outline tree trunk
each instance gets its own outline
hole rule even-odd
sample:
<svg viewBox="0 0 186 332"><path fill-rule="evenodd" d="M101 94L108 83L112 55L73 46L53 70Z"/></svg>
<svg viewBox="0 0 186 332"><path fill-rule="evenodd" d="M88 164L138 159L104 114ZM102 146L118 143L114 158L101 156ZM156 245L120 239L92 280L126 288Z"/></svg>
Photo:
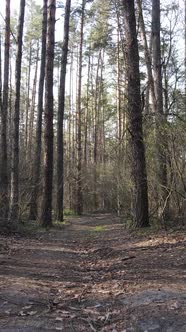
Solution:
<svg viewBox="0 0 186 332"><path fill-rule="evenodd" d="M13 93L12 84L12 67L11 58L10 56L9 73L9 88L8 105L8 137L7 135L8 141L8 147L9 155L12 156L12 141L13 123L12 116L13 110L12 103L13 105L12 98Z"/></svg>
<svg viewBox="0 0 186 332"><path fill-rule="evenodd" d="M84 26L85 6L86 0L82 0L81 24L80 33L80 37L79 58L79 64L78 75L79 75L78 79L78 83L77 104L77 145L78 153L77 174L77 212L80 216L81 215L83 211L83 203L82 182L82 152L81 131L81 100L82 80L82 56L83 50Z"/></svg>
<svg viewBox="0 0 186 332"><path fill-rule="evenodd" d="M43 104L44 82L45 75L46 53L46 46L47 24L47 6L48 0L43 0L43 8L42 31L42 40L41 55L40 76L39 80L38 101L37 117L36 130L36 145L34 154L33 177L33 186L31 194L30 208L29 219L34 220L36 220L38 212L38 196L40 185L41 158L41 147L42 125Z"/></svg>
<svg viewBox="0 0 186 332"><path fill-rule="evenodd" d="M117 48L116 52L117 62L117 85L116 89L117 101L117 106L116 104L117 110L117 135L118 141L117 166L118 167L117 174L117 215L120 216L121 212L121 202L120 193L120 189L121 165L121 158L122 130L122 122L121 103L121 98L120 79L120 40L119 27L117 30Z"/></svg>
<svg viewBox="0 0 186 332"><path fill-rule="evenodd" d="M5 218L7 218L8 214L8 185L7 162L7 125L8 103L9 80L9 73L10 51L10 0L6 0L6 16L5 20L6 24L5 29L5 38L4 61L4 71L3 94L2 111L1 126L1 160L0 179L1 201L1 215Z"/></svg>
<svg viewBox="0 0 186 332"><path fill-rule="evenodd" d="M31 161L33 156L32 152L33 148L33 132L35 113L35 103L36 99L37 81L38 70L39 54L39 44L38 42L37 49L36 62L34 78L33 82L32 97L30 112L29 127L29 132L28 139L29 137L28 144L28 161Z"/></svg>
<svg viewBox="0 0 186 332"><path fill-rule="evenodd" d="M98 165L98 144L99 122L99 118L100 98L100 83L99 72L101 65L101 49L99 50L98 59L96 72L95 83L95 90L94 117L94 209L97 210L98 208L98 200L97 189L97 185L98 169L97 171Z"/></svg>
<svg viewBox="0 0 186 332"><path fill-rule="evenodd" d="M186 106L186 0L185 1L185 23L184 21L185 27L185 37L184 35L185 39L185 59L184 63L185 67L185 101L184 102Z"/></svg>
<svg viewBox="0 0 186 332"><path fill-rule="evenodd" d="M84 123L85 130L84 147L84 165L87 166L87 157L88 135L88 121L89 103L89 97L90 79L90 66L91 64L90 59L91 61L90 53L90 49L89 47L88 56L88 68L87 79L86 96L85 116Z"/></svg>
<svg viewBox="0 0 186 332"><path fill-rule="evenodd" d="M69 88L70 93L69 98L69 121L68 128L69 146L69 155L68 172L69 184L68 182L69 200L69 207L71 210L73 205L72 202L72 196L73 198L72 189L72 184L73 178L72 180L73 160L72 158L73 154L73 111L73 65L74 59L73 50L71 50L71 60L70 69Z"/></svg>
<svg viewBox="0 0 186 332"><path fill-rule="evenodd" d="M46 59L46 69L45 73L46 77L45 88L45 100L44 123L44 146L45 150L44 155L44 179L43 192L41 212L41 222L42 226L47 227L52 226L52 200L53 178L53 80L54 58L55 30L55 20L56 4L56 0L49 0L48 13L48 25L47 36Z"/></svg>
<svg viewBox="0 0 186 332"><path fill-rule="evenodd" d="M148 194L146 170L145 153L143 138L142 121L142 111L141 106L140 85L139 60L136 26L136 22L134 4L134 0L123 0L125 24L126 40L126 62L128 81L128 109L129 125L132 168L133 191L132 204L132 212L134 224L137 227L144 227L149 226L148 205Z"/></svg>
<svg viewBox="0 0 186 332"><path fill-rule="evenodd" d="M153 111L154 114L156 111L156 100L154 84L154 80L152 70L152 63L150 51L148 46L144 22L142 9L141 0L136 0L138 8L139 14L139 20L141 31L142 38L144 46L145 59L147 70L148 79L148 83L150 87L151 95L152 99Z"/></svg>
<svg viewBox="0 0 186 332"><path fill-rule="evenodd" d="M11 178L11 184L10 205L9 218L12 222L18 220L19 214L19 128L20 106L20 96L21 74L22 50L23 27L24 23L25 5L25 0L20 0L20 10L18 27L17 38L17 51L16 55L15 76L15 100L13 120L13 132L12 155Z"/></svg>
<svg viewBox="0 0 186 332"><path fill-rule="evenodd" d="M30 84L31 68L32 52L32 45L30 42L29 49L29 56L28 65L27 88L27 96L26 105L26 109L25 130L25 138L26 158L27 160L27 156L28 150L27 152L28 144L28 121L29 115L30 99Z"/></svg>
<svg viewBox="0 0 186 332"><path fill-rule="evenodd" d="M1 45L2 41L1 36L1 32L0 35L0 115L2 112L2 66L1 51Z"/></svg>
<svg viewBox="0 0 186 332"><path fill-rule="evenodd" d="M167 188L167 173L166 150L166 130L165 126L166 122L166 117L163 111L163 97L162 76L161 53L160 30L160 0L153 0L152 3L152 52L153 60L154 82L154 86L156 101L156 136L157 156L158 166L157 164L158 171L157 175L159 188L159 212L158 210L159 217L163 217L165 220L168 216L168 205L165 207L165 203L167 200L168 193Z"/></svg>
<svg viewBox="0 0 186 332"><path fill-rule="evenodd" d="M59 92L58 109L57 132L57 195L56 216L56 220L63 221L64 194L64 135L63 131L64 121L65 96L65 86L66 74L67 58L68 52L69 30L70 10L71 4L71 0L66 0L65 14L64 25L64 37L62 49L61 65L60 82Z"/></svg>

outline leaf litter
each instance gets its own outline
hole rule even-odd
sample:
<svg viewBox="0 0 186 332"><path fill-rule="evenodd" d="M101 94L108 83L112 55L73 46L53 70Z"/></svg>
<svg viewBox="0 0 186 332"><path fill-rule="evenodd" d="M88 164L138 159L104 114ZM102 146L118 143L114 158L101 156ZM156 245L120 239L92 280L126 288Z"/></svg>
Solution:
<svg viewBox="0 0 186 332"><path fill-rule="evenodd" d="M0 237L0 321L1 331L19 331L38 331L53 331L57 330L66 332L70 331L131 332L158 331L181 332L186 330L186 305L185 282L186 273L185 250L185 231L170 233L162 231L153 235L138 235L132 234L121 225L118 219L108 215L98 215L74 219L61 230L53 229L35 238ZM91 230L93 226L99 226L103 228L102 232L97 232L95 236Z"/></svg>

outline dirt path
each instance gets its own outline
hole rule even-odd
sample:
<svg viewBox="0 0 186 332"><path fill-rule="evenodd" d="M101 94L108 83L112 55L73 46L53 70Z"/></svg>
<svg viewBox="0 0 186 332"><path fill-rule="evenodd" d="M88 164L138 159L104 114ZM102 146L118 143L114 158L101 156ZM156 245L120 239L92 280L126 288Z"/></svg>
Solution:
<svg viewBox="0 0 186 332"><path fill-rule="evenodd" d="M62 229L39 233L36 239L14 238L0 237L0 331L15 332L55 331L74 332L93 331L132 332L149 331L186 332L186 275L185 246L185 237L183 232L168 234L163 232L156 236L134 236L127 232L117 219L107 215L97 215L73 220Z"/></svg>

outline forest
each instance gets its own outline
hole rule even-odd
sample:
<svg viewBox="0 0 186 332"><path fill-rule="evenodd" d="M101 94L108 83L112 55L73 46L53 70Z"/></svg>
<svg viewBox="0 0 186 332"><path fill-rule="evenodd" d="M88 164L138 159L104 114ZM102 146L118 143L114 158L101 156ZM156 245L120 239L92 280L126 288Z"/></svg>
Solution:
<svg viewBox="0 0 186 332"><path fill-rule="evenodd" d="M127 332L160 331L185 332L184 259L186 205L186 0L2 0L0 12L0 331L98 331Z"/></svg>
<svg viewBox="0 0 186 332"><path fill-rule="evenodd" d="M6 7L2 13L0 90L1 122L0 206L2 218L15 222L22 220L38 220L45 226L52 226L52 220L63 221L65 210L80 215L84 212L102 211L115 213L129 220L137 227L149 226L151 220L157 219L162 221L184 219L186 191L185 128L185 68L184 1L163 2L161 9L158 1L136 1L135 9L121 1L92 1L72 2L68 1L64 10L64 4L44 1L42 6L30 0L25 7L25 1L20 2L20 13L10 11L10 1L5 1Z"/></svg>

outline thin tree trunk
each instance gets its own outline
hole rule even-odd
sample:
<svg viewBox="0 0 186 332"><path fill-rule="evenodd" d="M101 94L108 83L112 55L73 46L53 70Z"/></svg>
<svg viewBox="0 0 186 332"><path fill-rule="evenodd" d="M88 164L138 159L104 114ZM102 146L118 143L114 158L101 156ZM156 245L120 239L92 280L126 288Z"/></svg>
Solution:
<svg viewBox="0 0 186 332"><path fill-rule="evenodd" d="M17 38L17 52L16 56L15 77L15 100L13 120L13 137L12 156L11 179L11 186L10 205L9 218L12 222L18 220L19 214L19 127L20 105L20 97L21 75L22 49L23 27L24 23L25 5L25 0L20 0L20 10L18 27Z"/></svg>
<svg viewBox="0 0 186 332"><path fill-rule="evenodd" d="M61 65L60 82L59 92L58 109L57 132L57 191L56 220L63 221L64 215L63 217L64 199L64 134L63 130L64 122L65 95L66 68L67 64L68 47L69 35L69 26L70 14L71 0L66 0L65 14L64 27L64 37L62 49Z"/></svg>
<svg viewBox="0 0 186 332"><path fill-rule="evenodd" d="M32 97L31 107L30 111L29 128L29 133L28 150L28 159L29 161L32 159L33 153L32 155L33 141L33 129L34 125L35 109L36 92L37 86L37 77L38 71L39 53L39 44L38 42L37 49L36 62L34 78L33 82Z"/></svg>
<svg viewBox="0 0 186 332"><path fill-rule="evenodd" d="M53 80L54 58L55 30L55 20L56 4L56 0L49 0L48 13L48 25L47 36L46 59L46 69L45 76L46 74L45 89L45 101L44 124L45 124L44 131L44 145L45 149L44 158L44 179L43 192L41 214L41 222L42 226L47 227L52 226L52 200L53 178Z"/></svg>
<svg viewBox="0 0 186 332"><path fill-rule="evenodd" d="M69 98L69 123L68 127L69 145L69 156L68 171L69 185L68 183L69 195L69 208L72 209L72 196L73 198L72 191L72 178L73 158L72 160L73 154L73 61L74 57L73 54L73 50L71 50L71 59L70 70L69 89L70 93Z"/></svg>
<svg viewBox="0 0 186 332"><path fill-rule="evenodd" d="M166 149L166 130L165 126L166 122L166 117L163 111L163 98L162 75L161 53L160 30L160 0L153 0L152 3L152 51L153 61L154 81L154 85L157 109L156 110L156 136L157 156L158 164L157 166L158 170L157 175L159 187L159 209L158 213L160 217L167 219L168 215L168 203L165 207L165 203L167 200L168 193L167 188L167 172Z"/></svg>
<svg viewBox="0 0 186 332"><path fill-rule="evenodd" d="M154 84L154 80L152 70L152 63L151 56L148 45L147 40L143 15L141 3L141 0L136 0L138 8L139 14L139 19L141 31L142 38L144 46L145 57L146 67L147 67L148 83L150 87L151 95L152 99L153 111L154 115L156 112L156 100Z"/></svg>
<svg viewBox="0 0 186 332"><path fill-rule="evenodd" d="M80 37L79 58L78 83L77 104L77 126L78 124L77 133L77 147L78 151L77 178L77 212L80 216L81 215L83 211L83 203L82 182L82 150L81 125L81 100L82 80L82 64L83 48L84 28L85 8L86 0L82 0L81 24L80 33Z"/></svg>
<svg viewBox="0 0 186 332"><path fill-rule="evenodd" d="M40 185L41 160L41 150L42 128L42 124L43 104L44 82L45 75L46 53L46 46L47 24L47 6L48 0L43 0L43 8L42 31L42 38L41 55L40 76L39 80L38 99L37 119L36 126L36 143L34 155L33 176L33 186L31 194L30 209L29 218L32 220L36 220L38 212L38 196Z"/></svg>
<svg viewBox="0 0 186 332"><path fill-rule="evenodd" d="M184 21L185 27L185 37L184 35L185 39L185 59L184 63L185 67L185 99L184 104L186 107L186 0L185 1L185 23Z"/></svg>
<svg viewBox="0 0 186 332"><path fill-rule="evenodd" d="M4 71L3 94L2 111L1 126L1 158L0 179L1 201L1 215L5 218L7 218L8 214L8 187L7 154L7 125L8 103L9 80L9 73L10 51L10 0L6 0L6 16L5 20L6 24L5 29L5 38L4 61Z"/></svg>
<svg viewBox="0 0 186 332"><path fill-rule="evenodd" d="M27 85L27 95L26 106L26 110L25 129L25 140L26 154L26 158L27 160L27 156L28 140L28 121L29 115L30 99L30 84L31 68L32 52L32 47L31 42L29 48L29 53L28 68Z"/></svg>
<svg viewBox="0 0 186 332"><path fill-rule="evenodd" d="M12 85L12 70L11 57L10 55L9 72L9 97L8 104L8 147L9 155L12 156L12 134L13 128L12 130L13 125L12 114L13 113L12 108L12 96L13 92Z"/></svg>
<svg viewBox="0 0 186 332"><path fill-rule="evenodd" d="M132 202L132 212L134 224L137 227L142 227L149 226L148 205L148 197L147 178L146 171L145 152L143 139L142 120L141 100L140 91L139 57L138 48L136 28L136 22L134 4L134 0L123 0L125 24L126 40L126 61L128 81L128 109L129 125L132 166L133 193Z"/></svg>
<svg viewBox="0 0 186 332"><path fill-rule="evenodd" d="M93 99L94 93L94 54L92 54L91 65L90 81L91 89L91 96L92 94L90 109L91 107L91 118L89 128L89 142L90 140L89 149L89 159L90 163L94 163L94 145L92 143L94 139L94 109L95 111L94 102L94 97Z"/></svg>
<svg viewBox="0 0 186 332"><path fill-rule="evenodd" d="M118 168L117 173L117 215L120 216L121 210L120 190L120 185L121 179L120 181L121 173L121 148L122 128L122 124L121 103L120 76L120 38L119 29L118 27L117 36L117 51L116 55L117 59L117 85L116 89L117 95L117 126L118 142L119 146L118 147L118 154L117 159L118 157L117 164Z"/></svg>
<svg viewBox="0 0 186 332"><path fill-rule="evenodd" d="M87 149L88 141L87 143L88 133L88 120L89 102L89 96L90 78L90 64L91 66L90 57L90 49L89 47L88 56L88 67L87 80L86 97L85 115L84 123L85 129L84 147L84 161L85 167L87 164Z"/></svg>
<svg viewBox="0 0 186 332"><path fill-rule="evenodd" d="M0 32L0 114L2 114L2 65L1 50L1 45L2 41L1 34Z"/></svg>
<svg viewBox="0 0 186 332"><path fill-rule="evenodd" d="M97 178L98 172L97 168L98 158L98 141L99 121L99 114L100 100L99 81L99 71L101 63L101 50L99 50L97 67L96 71L95 86L95 98L94 121L94 207L96 211L98 207L97 187Z"/></svg>

